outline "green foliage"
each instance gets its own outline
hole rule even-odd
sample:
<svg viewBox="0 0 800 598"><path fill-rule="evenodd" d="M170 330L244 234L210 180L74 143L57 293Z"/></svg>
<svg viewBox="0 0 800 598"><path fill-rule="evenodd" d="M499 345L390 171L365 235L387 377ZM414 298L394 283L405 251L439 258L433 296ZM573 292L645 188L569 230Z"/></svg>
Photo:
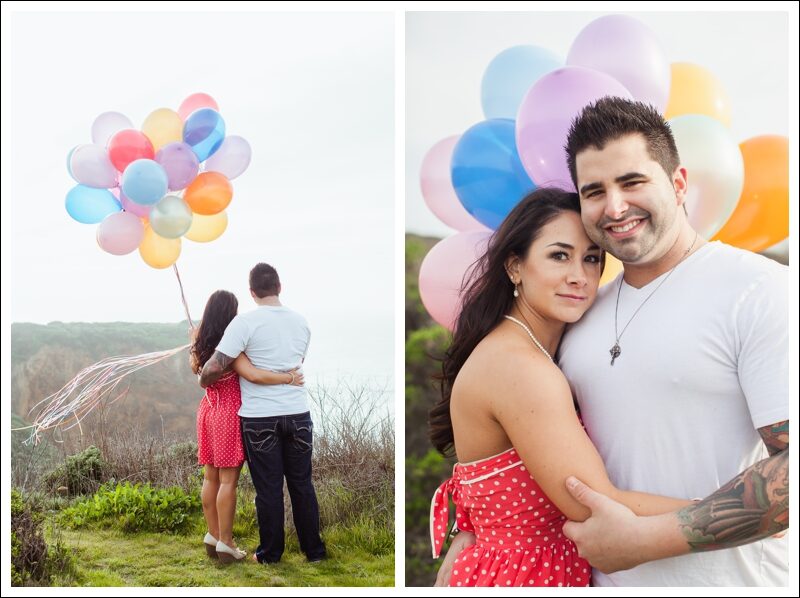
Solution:
<svg viewBox="0 0 800 598"><path fill-rule="evenodd" d="M126 482L122 484L103 484L92 497L64 510L61 516L62 524L74 528L96 523L106 527L117 527L125 532L146 531L179 532L189 526L191 516L200 510L200 498L196 493L187 494L179 487L163 488L154 488L148 484L132 484Z"/></svg>
<svg viewBox="0 0 800 598"><path fill-rule="evenodd" d="M45 476L43 483L51 489L56 490L64 486L70 495L86 494L94 491L102 481L107 465L103 459L100 451L96 446L91 446L80 453L67 457L64 463Z"/></svg>
<svg viewBox="0 0 800 598"><path fill-rule="evenodd" d="M428 523L431 497L440 483L451 475L453 460L444 458L432 448L428 439L428 413L440 398L440 391L434 377L441 372L441 360L451 340L450 332L429 319L420 301L417 281L420 263L435 241L406 234L406 342L405 346L406 376L405 396L406 436L406 521L405 556L407 585L431 586L439 563L431 559Z"/></svg>

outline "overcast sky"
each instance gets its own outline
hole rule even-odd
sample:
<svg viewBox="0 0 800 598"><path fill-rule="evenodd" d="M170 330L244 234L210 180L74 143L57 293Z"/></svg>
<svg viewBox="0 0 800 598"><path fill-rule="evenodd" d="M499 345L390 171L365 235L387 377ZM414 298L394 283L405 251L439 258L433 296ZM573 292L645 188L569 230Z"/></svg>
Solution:
<svg viewBox="0 0 800 598"><path fill-rule="evenodd" d="M408 13L406 24L406 231L442 237L455 232L440 221L425 205L419 186L419 170L425 153L440 140L460 133L484 119L480 101L481 78L491 59L504 49L517 45L537 45L549 49L564 59L576 35L593 20L610 12L536 12ZM785 13L747 12L625 12L649 26L659 38L670 62L691 62L707 68L719 79L729 95L732 108L731 131L737 142L762 133L789 135L788 72L788 18Z"/></svg>
<svg viewBox="0 0 800 598"><path fill-rule="evenodd" d="M4 40L4 110L12 132L4 131L3 239L11 244L10 276L5 272L6 316L13 322L90 321L176 322L185 318L173 269L156 270L143 263L138 252L119 257L102 252L95 242L95 225L78 224L64 209L64 196L75 183L64 168L68 151L77 144L91 143L91 123L102 111L122 111L138 128L150 112L163 106L176 110L186 95L203 91L216 98L229 133L247 138L253 150L249 169L234 181L227 232L216 241L202 245L185 240L178 264L192 317L198 319L211 292L224 288L238 295L241 311L254 308L246 283L250 267L263 260L277 267L283 283L282 302L307 316L312 330L312 345L306 370L313 377L357 376L388 380L393 371L394 71L394 22L392 13L205 13L170 12L40 13L11 14L11 40Z"/></svg>

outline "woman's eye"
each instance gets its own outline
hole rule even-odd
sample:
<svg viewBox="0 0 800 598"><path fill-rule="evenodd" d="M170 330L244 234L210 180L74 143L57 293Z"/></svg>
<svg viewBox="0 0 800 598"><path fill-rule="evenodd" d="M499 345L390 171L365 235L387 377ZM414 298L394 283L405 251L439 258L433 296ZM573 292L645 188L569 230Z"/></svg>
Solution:
<svg viewBox="0 0 800 598"><path fill-rule="evenodd" d="M559 261L563 261L568 259L569 257L567 253L562 251L558 252L555 252L550 255L551 258L556 260Z"/></svg>
<svg viewBox="0 0 800 598"><path fill-rule="evenodd" d="M590 263L595 264L599 264L600 262L600 256L596 255L589 255L584 259Z"/></svg>

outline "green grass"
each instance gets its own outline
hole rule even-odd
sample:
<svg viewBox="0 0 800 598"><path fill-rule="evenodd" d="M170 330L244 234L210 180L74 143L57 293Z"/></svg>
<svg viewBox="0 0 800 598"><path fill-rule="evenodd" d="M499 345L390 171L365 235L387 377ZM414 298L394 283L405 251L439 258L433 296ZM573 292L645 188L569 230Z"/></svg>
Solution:
<svg viewBox="0 0 800 598"><path fill-rule="evenodd" d="M75 556L76 572L73 578L57 581L54 585L91 586L394 586L394 542L390 534L367 529L365 524L357 523L348 527L334 525L322 531L330 559L319 563L307 563L298 548L295 534L287 535L287 549L280 564L260 565L250 560L250 554L257 543L257 536L238 538L239 545L248 550L248 557L241 563L222 565L206 556L201 533L182 535L162 533L127 533L111 529L84 528L79 530L59 530L63 543Z"/></svg>

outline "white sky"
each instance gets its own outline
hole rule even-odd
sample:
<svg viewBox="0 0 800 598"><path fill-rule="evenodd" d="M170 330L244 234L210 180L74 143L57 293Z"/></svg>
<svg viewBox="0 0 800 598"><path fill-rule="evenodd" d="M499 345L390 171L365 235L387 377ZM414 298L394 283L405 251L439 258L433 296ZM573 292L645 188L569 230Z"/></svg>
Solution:
<svg viewBox="0 0 800 598"><path fill-rule="evenodd" d="M185 96L202 90L216 98L229 133L244 136L253 148L249 170L232 181L234 193L227 232L216 241L202 245L185 240L178 264L192 318L199 318L210 293L221 287L237 294L241 311L254 308L246 281L252 265L263 260L277 267L283 284L282 302L306 315L312 328L312 345L306 369L311 378L355 375L388 381L393 372L394 70L393 13L195 13L180 12L40 13L11 14L10 73L4 97L11 123L10 162L3 160L3 178L10 174L11 184L4 196L4 237L11 239L10 318L13 322L88 321L175 322L185 318L173 269L155 270L144 264L138 253L113 257L96 246L94 225L78 224L64 210L64 195L75 184L65 169L66 153L77 144L91 142L90 129L95 116L110 110L125 113L138 128L150 111L164 106L176 110Z"/></svg>
<svg viewBox="0 0 800 598"><path fill-rule="evenodd" d="M455 232L439 220L426 206L419 187L419 170L425 153L439 140L461 133L484 118L480 101L481 78L491 59L507 47L525 44L543 46L565 59L574 38L590 22L604 14L617 14L621 11L537 12L408 13L406 24L406 231L443 237ZM762 133L789 135L788 72L788 54L789 19L786 13L746 12L622 12L640 20L652 29L660 40L669 62L691 62L705 67L715 74L729 94L732 108L731 131L737 142Z"/></svg>

